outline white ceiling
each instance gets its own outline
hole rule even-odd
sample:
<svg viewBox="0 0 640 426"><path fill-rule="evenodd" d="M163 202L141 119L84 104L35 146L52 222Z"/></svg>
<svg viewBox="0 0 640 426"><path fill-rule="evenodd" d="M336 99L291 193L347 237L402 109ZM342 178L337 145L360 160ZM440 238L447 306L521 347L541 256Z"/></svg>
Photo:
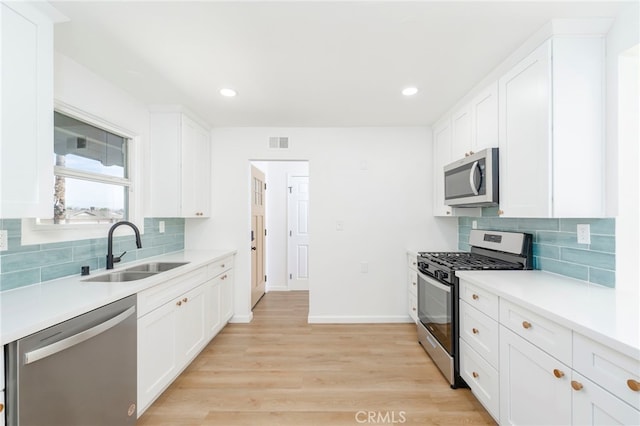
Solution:
<svg viewBox="0 0 640 426"><path fill-rule="evenodd" d="M604 16L613 18L629 3L610 1L530 2L436 1L336 2L154 1L58 2L52 4L71 20L55 26L55 48L149 104L166 103L185 105L214 126L422 126L430 124L501 62L526 39L552 18ZM421 91L412 98L403 97L399 91L409 85L416 85ZM217 93L221 87L231 87L239 91L236 98L224 98Z"/></svg>

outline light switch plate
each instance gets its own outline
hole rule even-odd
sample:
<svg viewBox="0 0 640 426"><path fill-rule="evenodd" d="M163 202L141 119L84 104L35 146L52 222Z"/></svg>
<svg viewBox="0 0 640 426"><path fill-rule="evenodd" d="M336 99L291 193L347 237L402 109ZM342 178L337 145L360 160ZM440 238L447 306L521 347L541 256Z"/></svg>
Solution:
<svg viewBox="0 0 640 426"><path fill-rule="evenodd" d="M577 224L577 240L578 244L591 244L590 235L590 225L588 224Z"/></svg>
<svg viewBox="0 0 640 426"><path fill-rule="evenodd" d="M8 231L6 230L0 230L0 251L4 251L8 250Z"/></svg>

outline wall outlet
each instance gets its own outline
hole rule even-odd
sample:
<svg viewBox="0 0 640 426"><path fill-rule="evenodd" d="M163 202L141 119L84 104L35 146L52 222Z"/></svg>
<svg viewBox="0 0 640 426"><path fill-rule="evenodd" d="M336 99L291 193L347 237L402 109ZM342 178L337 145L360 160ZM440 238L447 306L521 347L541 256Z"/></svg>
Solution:
<svg viewBox="0 0 640 426"><path fill-rule="evenodd" d="M473 220L472 223L472 229L477 229L477 220Z"/></svg>
<svg viewBox="0 0 640 426"><path fill-rule="evenodd" d="M159 233L164 233L165 231L165 222L163 221L159 221Z"/></svg>
<svg viewBox="0 0 640 426"><path fill-rule="evenodd" d="M590 225L588 224L577 224L577 242L580 244L591 244L590 233Z"/></svg>
<svg viewBox="0 0 640 426"><path fill-rule="evenodd" d="M8 250L8 231L6 230L0 230L0 251L4 251Z"/></svg>

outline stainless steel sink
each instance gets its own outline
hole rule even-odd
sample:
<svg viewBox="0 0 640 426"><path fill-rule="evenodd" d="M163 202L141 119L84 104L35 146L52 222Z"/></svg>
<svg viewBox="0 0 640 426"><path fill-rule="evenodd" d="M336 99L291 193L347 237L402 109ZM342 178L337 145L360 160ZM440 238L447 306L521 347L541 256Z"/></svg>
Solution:
<svg viewBox="0 0 640 426"><path fill-rule="evenodd" d="M125 271L138 272L152 272L156 273L163 272L188 264L190 262L153 262L139 265L125 269Z"/></svg>
<svg viewBox="0 0 640 426"><path fill-rule="evenodd" d="M120 272L114 272L97 276L83 280L83 282L125 282L138 280L150 277L157 274L157 272L130 271L122 271Z"/></svg>

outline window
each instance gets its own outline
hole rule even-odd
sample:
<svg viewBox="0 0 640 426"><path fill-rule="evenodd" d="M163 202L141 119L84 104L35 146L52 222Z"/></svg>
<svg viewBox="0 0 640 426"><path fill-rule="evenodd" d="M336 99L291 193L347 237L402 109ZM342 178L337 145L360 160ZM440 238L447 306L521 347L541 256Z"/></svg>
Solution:
<svg viewBox="0 0 640 426"><path fill-rule="evenodd" d="M138 163L140 156L140 135L61 102L55 100L54 125L54 139L52 149L52 160L54 164L54 176L51 182L54 199L51 206L51 214L47 217L22 219L22 244L39 244L99 238L105 237L112 224L121 220L128 220L138 224L143 230L141 213L142 193L135 190L141 177L141 168Z"/></svg>
<svg viewBox="0 0 640 426"><path fill-rule="evenodd" d="M54 112L54 172L55 176L54 203L52 207L52 218L47 218L55 224L90 223L112 223L122 220L128 219L128 195L130 187L128 158L129 139L94 126L58 112Z"/></svg>

